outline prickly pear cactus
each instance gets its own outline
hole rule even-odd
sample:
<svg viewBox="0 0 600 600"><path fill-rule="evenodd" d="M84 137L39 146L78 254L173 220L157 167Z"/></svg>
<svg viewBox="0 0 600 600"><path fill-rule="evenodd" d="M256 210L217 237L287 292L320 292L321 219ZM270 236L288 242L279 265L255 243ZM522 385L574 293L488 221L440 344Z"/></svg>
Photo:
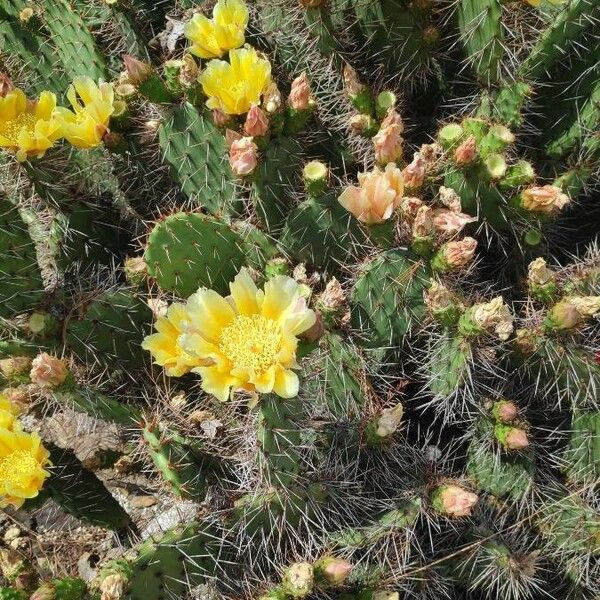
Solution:
<svg viewBox="0 0 600 600"><path fill-rule="evenodd" d="M431 600L439 598L477 600L597 600L600 596L600 457L600 215L599 0L51 0L5 0L0 7L0 509L0 600Z"/></svg>

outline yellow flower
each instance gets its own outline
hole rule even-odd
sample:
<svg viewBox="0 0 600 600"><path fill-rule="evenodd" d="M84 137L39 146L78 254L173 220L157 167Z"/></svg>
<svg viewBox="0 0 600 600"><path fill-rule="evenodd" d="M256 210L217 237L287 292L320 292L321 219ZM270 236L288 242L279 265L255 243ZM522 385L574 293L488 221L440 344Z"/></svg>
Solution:
<svg viewBox="0 0 600 600"><path fill-rule="evenodd" d="M15 418L20 414L20 410L18 406L1 393L0 395L0 429L5 429L9 430L18 429L19 427L18 423Z"/></svg>
<svg viewBox="0 0 600 600"><path fill-rule="evenodd" d="M249 15L247 7L242 0L219 0L213 10L213 18L210 20L202 14L195 14L185 27L185 35L192 44L189 52L201 58L210 58L221 57L228 50L238 48L244 44L245 39L244 34Z"/></svg>
<svg viewBox="0 0 600 600"><path fill-rule="evenodd" d="M11 431L7 429L0 429L0 507L6 507L9 503L18 509L27 499L36 497L41 489L45 479L51 474L43 468L49 465L49 453L42 444L38 434L19 431Z"/></svg>
<svg viewBox="0 0 600 600"><path fill-rule="evenodd" d="M208 108L220 110L227 114L236 115L247 113L253 105L259 105L261 96L271 83L271 66L268 60L259 57L258 53L252 48L244 48L229 51L229 63L221 60L211 60L201 74L199 80L208 99L206 104Z"/></svg>
<svg viewBox="0 0 600 600"><path fill-rule="evenodd" d="M32 156L42 157L48 149L52 147L55 141L62 137L62 130L60 121L53 117L57 99L53 93L46 91L42 92L38 101L28 101L23 91L17 88L8 92L4 97L0 97L0 147L4 147L16 154L17 160L23 161Z"/></svg>
<svg viewBox="0 0 600 600"><path fill-rule="evenodd" d="M107 131L110 118L114 111L114 92L111 84L103 82L96 84L90 77L79 77L74 80L67 93L67 97L72 107L72 111L61 107L56 110L63 122L64 137L74 146L78 148L92 148L99 145Z"/></svg>
<svg viewBox="0 0 600 600"><path fill-rule="evenodd" d="M316 321L315 313L307 307L296 280L283 276L277 276L267 282L263 290L259 290L246 270L242 269L230 286L231 296L226 299L213 290L201 289L189 298L187 308L189 319L184 326L184 333L179 339L180 345L190 354L203 362L202 366L195 367L192 371L202 376L202 388L222 401L228 400L232 389L263 393L274 393L285 398L294 397L298 392L299 385L298 376L291 370L298 367L295 357L299 334L309 329Z"/></svg>
<svg viewBox="0 0 600 600"><path fill-rule="evenodd" d="M188 318L185 305L178 303L174 303L169 308L166 316L158 318L155 324L156 333L146 337L142 344L143 348L151 352L156 365L164 366L167 376L179 377L189 372L192 368L202 363L198 360L184 352L178 342L178 338L183 332L183 324Z"/></svg>

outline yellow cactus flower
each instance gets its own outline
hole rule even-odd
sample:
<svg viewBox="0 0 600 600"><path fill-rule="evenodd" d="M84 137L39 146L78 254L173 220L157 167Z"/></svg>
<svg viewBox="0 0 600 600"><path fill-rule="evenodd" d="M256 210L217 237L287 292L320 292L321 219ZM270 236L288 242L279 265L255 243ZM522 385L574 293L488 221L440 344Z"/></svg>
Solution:
<svg viewBox="0 0 600 600"><path fill-rule="evenodd" d="M73 110L61 107L56 110L63 123L64 136L73 146L84 149L96 147L101 143L104 136L108 131L109 120L114 111L114 91L111 83L101 82L97 85L90 77L79 77L74 80L67 93L67 97Z"/></svg>
<svg viewBox="0 0 600 600"><path fill-rule="evenodd" d="M244 33L248 22L249 14L246 4L241 0L219 0L213 10L213 18L209 19L201 14L195 14L185 27L185 35L192 44L189 52L201 58L219 58L229 50L241 47L245 41Z"/></svg>
<svg viewBox="0 0 600 600"><path fill-rule="evenodd" d="M299 385L298 376L291 370L298 367L296 362L297 336L311 327L316 321L315 313L307 307L297 282L289 277L277 276L267 282L263 290L259 290L246 270L242 269L230 285L231 296L225 298L214 291L203 288L189 298L187 306L188 320L184 325L184 333L179 337L179 344L188 354L202 361L202 365L191 369L202 376L202 389L224 402L228 399L232 390L242 390L253 393L274 393L285 398L297 396Z"/></svg>
<svg viewBox="0 0 600 600"><path fill-rule="evenodd" d="M0 429L0 509L12 504L15 508L19 508L27 499L36 497L41 489L45 480L50 474L45 468L49 463L49 453L44 447L38 434L25 432L16 430Z"/></svg>
<svg viewBox="0 0 600 600"><path fill-rule="evenodd" d="M16 418L21 412L17 404L10 401L7 397L0 393L0 429L4 429L11 430L19 428Z"/></svg>
<svg viewBox="0 0 600 600"><path fill-rule="evenodd" d="M247 113L253 105L259 105L263 93L269 86L271 82L271 66L268 60L261 58L254 48L244 48L229 51L229 63L221 60L211 60L201 74L199 80L208 99L206 104L209 109L217 109L229 115L238 115Z"/></svg>
<svg viewBox="0 0 600 600"><path fill-rule="evenodd" d="M22 90L15 88L8 92L4 97L0 97L0 146L15 153L17 160L24 161L31 157L43 157L46 151L53 146L55 141L62 137L62 131L61 122L53 116L56 106L56 96L48 91L43 91L37 101L29 101Z"/></svg>
<svg viewBox="0 0 600 600"><path fill-rule="evenodd" d="M178 338L183 332L183 325L189 318L184 304L174 303L169 308L166 316L158 318L155 324L156 333L146 337L142 344L143 348L151 352L156 365L164 366L167 376L179 377L189 372L194 367L200 365L201 361L187 354L178 343Z"/></svg>

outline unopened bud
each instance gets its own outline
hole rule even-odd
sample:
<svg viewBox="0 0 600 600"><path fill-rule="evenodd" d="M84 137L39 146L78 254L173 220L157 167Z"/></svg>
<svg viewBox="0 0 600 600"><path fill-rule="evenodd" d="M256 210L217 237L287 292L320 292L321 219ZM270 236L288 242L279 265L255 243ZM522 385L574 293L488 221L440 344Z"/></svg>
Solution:
<svg viewBox="0 0 600 600"><path fill-rule="evenodd" d="M381 438L387 438L396 432L401 423L404 412L403 405L399 403L394 406L383 410L376 422L377 427L376 430L376 435Z"/></svg>
<svg viewBox="0 0 600 600"><path fill-rule="evenodd" d="M101 600L121 600L124 598L127 579L120 573L114 573L104 578L100 584Z"/></svg>
<svg viewBox="0 0 600 600"><path fill-rule="evenodd" d="M290 93L288 99L288 103L291 108L297 110L308 110L315 104L311 94L310 82L306 73L307 72L303 72L292 81Z"/></svg>
<svg viewBox="0 0 600 600"><path fill-rule="evenodd" d="M315 342L323 336L325 332L325 327L323 319L321 313L317 311L315 314L316 319L314 324L306 331L302 335L303 338L310 343Z"/></svg>
<svg viewBox="0 0 600 600"><path fill-rule="evenodd" d="M351 563L343 559L330 556L327 556L316 562L314 569L317 577L324 580L324 582L332 586L340 586L344 584L353 567Z"/></svg>
<svg viewBox="0 0 600 600"><path fill-rule="evenodd" d="M31 367L32 361L31 357L20 356L0 360L0 372L8 379L22 375L27 374Z"/></svg>
<svg viewBox="0 0 600 600"><path fill-rule="evenodd" d="M477 151L476 140L474 136L469 136L466 140L457 147L454 153L455 162L459 165L463 166L471 163L477 158Z"/></svg>
<svg viewBox="0 0 600 600"><path fill-rule="evenodd" d="M509 450L519 450L525 448L529 445L529 442L526 431L520 428L508 426L501 424L497 424L494 429L494 434L499 443L505 448Z"/></svg>
<svg viewBox="0 0 600 600"><path fill-rule="evenodd" d="M244 137L232 142L229 151L229 161L234 174L238 176L245 176L251 174L256 168L258 161L258 148L251 137Z"/></svg>
<svg viewBox="0 0 600 600"><path fill-rule="evenodd" d="M19 20L23 23L27 23L31 20L35 13L34 9L31 7L27 7L23 9L22 9L19 14Z"/></svg>
<svg viewBox="0 0 600 600"><path fill-rule="evenodd" d="M143 257L140 256L136 257L129 257L125 260L124 267L124 271L127 282L136 286L140 286L145 283L147 276L147 264Z"/></svg>
<svg viewBox="0 0 600 600"><path fill-rule="evenodd" d="M267 116L263 110L259 106L254 105L247 114L244 126L244 131L247 136L256 137L264 136L267 132L269 127L269 121Z"/></svg>
<svg viewBox="0 0 600 600"><path fill-rule="evenodd" d="M129 54L124 54L122 58L125 69L126 69L128 80L131 85L138 86L149 78L153 74L153 69L151 65L136 58Z"/></svg>
<svg viewBox="0 0 600 600"><path fill-rule="evenodd" d="M582 320L582 316L575 305L567 300L563 300L552 307L546 319L547 324L549 329L558 330L568 330L577 326Z"/></svg>
<svg viewBox="0 0 600 600"><path fill-rule="evenodd" d="M461 517L470 516L473 508L479 499L477 495L468 491L457 485L449 484L440 487L435 490L432 496L432 505L439 513L454 517Z"/></svg>
<svg viewBox="0 0 600 600"><path fill-rule="evenodd" d="M509 423L515 420L518 415L518 407L514 402L506 400L501 400L494 403L491 410L491 413L495 419L504 423Z"/></svg>
<svg viewBox="0 0 600 600"><path fill-rule="evenodd" d="M267 113L272 114L278 111L282 104L282 99L281 94L275 82L271 82L267 89L263 95L263 102L265 109Z"/></svg>
<svg viewBox="0 0 600 600"><path fill-rule="evenodd" d="M421 187L423 184L425 176L425 162L420 153L414 153L413 161L403 169L402 174L406 188L414 190Z"/></svg>

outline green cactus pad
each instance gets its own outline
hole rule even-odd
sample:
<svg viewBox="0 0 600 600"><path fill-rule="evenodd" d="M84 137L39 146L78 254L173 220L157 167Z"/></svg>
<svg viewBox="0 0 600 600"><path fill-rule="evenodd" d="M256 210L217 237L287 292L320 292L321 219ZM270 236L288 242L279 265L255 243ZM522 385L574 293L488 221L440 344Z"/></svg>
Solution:
<svg viewBox="0 0 600 600"><path fill-rule="evenodd" d="M166 116L159 129L159 142L163 159L169 166L171 175L191 202L211 213L231 213L234 198L234 185L233 174L227 159L227 147L224 137L213 124L211 118L197 111L191 104L187 103L176 107Z"/></svg>
<svg viewBox="0 0 600 600"><path fill-rule="evenodd" d="M361 342L370 347L391 347L401 345L406 334L422 319L425 312L423 301L423 292L428 286L428 275L426 266L420 261L416 261L406 251L392 250L382 253L360 266L351 294L351 319L353 327L357 330Z"/></svg>
<svg viewBox="0 0 600 600"><path fill-rule="evenodd" d="M589 411L576 411L572 418L568 446L563 457L564 471L569 480L578 483L592 482L600 480L600 413Z"/></svg>
<svg viewBox="0 0 600 600"><path fill-rule="evenodd" d="M447 330L430 350L427 365L427 372L430 390L437 396L449 396L454 393L466 382L468 375L469 363L471 355L471 348L468 342L460 337L456 337Z"/></svg>
<svg viewBox="0 0 600 600"><path fill-rule="evenodd" d="M152 318L152 313L146 304L132 291L124 288L115 291L111 290L100 293L86 305L82 306L80 313L71 317L67 325L67 346L82 360L102 364L118 364L124 367L138 368L144 365L145 353L141 348L141 343Z"/></svg>
<svg viewBox="0 0 600 600"><path fill-rule="evenodd" d="M176 213L159 222L150 233L144 257L148 266L148 274L155 278L162 290L174 292L183 297L188 297L201 287L207 287L223 294L228 294L228 286L245 262L244 247L241 237L228 225L213 218L197 213Z"/></svg>

